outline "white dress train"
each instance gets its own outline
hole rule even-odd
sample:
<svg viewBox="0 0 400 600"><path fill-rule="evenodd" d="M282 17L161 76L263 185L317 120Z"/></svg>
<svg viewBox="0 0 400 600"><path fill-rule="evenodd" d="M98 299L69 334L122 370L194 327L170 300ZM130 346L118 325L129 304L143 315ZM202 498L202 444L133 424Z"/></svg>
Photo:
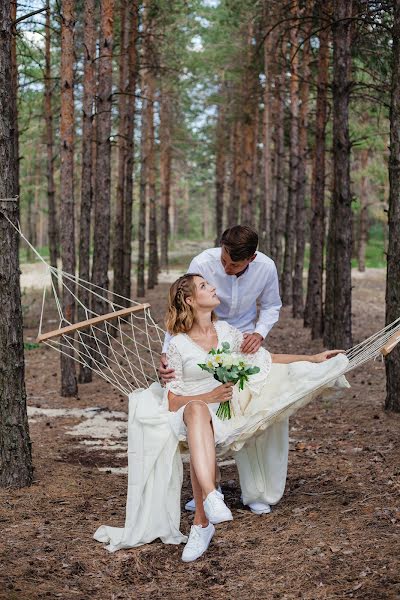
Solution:
<svg viewBox="0 0 400 600"><path fill-rule="evenodd" d="M159 538L165 543L179 544L187 539L180 531L180 494L182 482L182 466L178 442L186 442L186 428L183 418L184 406L174 413L168 410L168 390L180 395L197 395L210 391L220 384L208 372L201 370L198 364L205 362L207 353L184 333L172 338L168 351L168 364L174 368L176 377L165 390L155 383L146 390L139 390L129 395L128 444L128 492L125 527L119 528L102 525L93 536L96 540L108 544L107 549L112 552L121 548L135 547ZM322 363L298 362L287 365L272 364L270 354L263 347L254 355L246 355L246 360L260 367L260 372L251 376L244 392L238 392L235 385L232 402L233 418L222 422L216 415L218 404L208 404L212 420L217 454L222 455L232 450L237 463L244 504L259 501L274 504L282 497L286 481L288 452L288 419L291 414L325 390L335 387L349 387L343 375L349 361L343 354ZM215 326L218 337L218 346L227 341L232 351L239 352L243 337L242 333L225 322L217 322Z"/></svg>

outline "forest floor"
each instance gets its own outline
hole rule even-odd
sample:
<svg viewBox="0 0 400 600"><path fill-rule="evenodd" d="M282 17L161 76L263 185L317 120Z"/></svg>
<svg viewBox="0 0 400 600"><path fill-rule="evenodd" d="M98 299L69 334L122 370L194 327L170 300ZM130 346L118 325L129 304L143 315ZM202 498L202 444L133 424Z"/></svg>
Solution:
<svg viewBox="0 0 400 600"><path fill-rule="evenodd" d="M26 352L26 375L35 479L30 489L0 490L0 521L3 527L0 545L0 599L13 600L58 599L67 600L206 599L347 599L379 600L400 598L400 471L399 454L400 416L384 412L385 384L384 364L377 360L350 374L351 390L345 390L340 397L315 401L291 418L288 480L284 497L268 516L256 517L241 505L237 471L230 460L222 468L222 488L235 520L220 525L206 555L191 565L180 562L182 547L168 546L156 541L140 548L110 554L91 537L101 523L123 526L126 494L126 398L98 379L79 388L79 398L62 398L59 393L59 355L48 347L33 348ZM354 276L354 341L359 341L384 326L384 271L371 270ZM309 342L309 333L287 308L267 340L270 351L311 353L321 349L321 342ZM24 293L26 334L28 342L36 336L39 300L33 291ZM161 325L168 285L163 283L147 294L155 318ZM191 495L186 465L181 508ZM181 531L188 533L192 517L182 509Z"/></svg>

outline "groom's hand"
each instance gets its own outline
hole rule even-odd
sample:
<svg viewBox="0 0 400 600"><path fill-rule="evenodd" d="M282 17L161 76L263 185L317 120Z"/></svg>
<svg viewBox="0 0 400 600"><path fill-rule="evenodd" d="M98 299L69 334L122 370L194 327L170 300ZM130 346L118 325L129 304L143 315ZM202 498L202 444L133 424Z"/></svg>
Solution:
<svg viewBox="0 0 400 600"><path fill-rule="evenodd" d="M168 363L166 354L164 352L161 356L161 358L159 368L159 373L163 384L165 385L175 378L175 373L174 369L168 367Z"/></svg>
<svg viewBox="0 0 400 600"><path fill-rule="evenodd" d="M254 353L258 351L262 344L264 338L258 333L244 333L243 340L241 348L241 352L246 353Z"/></svg>

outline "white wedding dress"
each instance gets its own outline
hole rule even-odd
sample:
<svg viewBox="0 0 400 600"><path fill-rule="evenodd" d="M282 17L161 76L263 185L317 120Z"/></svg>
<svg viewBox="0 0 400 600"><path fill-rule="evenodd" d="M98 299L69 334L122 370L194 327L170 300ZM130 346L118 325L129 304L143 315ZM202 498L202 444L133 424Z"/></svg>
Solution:
<svg viewBox="0 0 400 600"><path fill-rule="evenodd" d="M207 352L185 334L179 334L172 339L168 351L168 364L175 369L176 378L164 389L153 383L148 389L135 391L129 397L128 440L128 491L125 526L120 528L101 525L94 535L95 540L108 544L109 551L138 546L159 538L165 543L177 544L187 540L180 530L180 494L182 482L182 462L180 456L179 442L186 442L186 427L183 420L184 406L176 412L168 411L168 390L180 395L197 395L210 391L220 384L211 374L201 369L197 364L206 362ZM252 375L241 393L234 387L234 396L231 403L233 415L231 419L222 422L216 415L218 404L207 404L212 418L217 455L233 450L238 469L244 504L259 501L271 504L278 502L284 491L287 470L288 448L288 417L316 396L334 387L350 387L343 375L349 360L342 354L321 363L297 362L286 365L272 363L270 353L261 348L255 355L246 355L246 361L260 367L259 373ZM229 342L231 351L239 352L244 335L226 322L215 322L219 348L223 342Z"/></svg>

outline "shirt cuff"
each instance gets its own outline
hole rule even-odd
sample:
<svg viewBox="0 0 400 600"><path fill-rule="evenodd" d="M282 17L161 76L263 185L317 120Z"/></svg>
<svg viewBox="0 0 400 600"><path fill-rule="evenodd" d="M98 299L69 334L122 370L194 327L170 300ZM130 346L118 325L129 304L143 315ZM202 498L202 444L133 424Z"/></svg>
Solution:
<svg viewBox="0 0 400 600"><path fill-rule="evenodd" d="M264 324L258 323L253 333L257 333L259 334L265 339L269 332L271 328L268 326Z"/></svg>

